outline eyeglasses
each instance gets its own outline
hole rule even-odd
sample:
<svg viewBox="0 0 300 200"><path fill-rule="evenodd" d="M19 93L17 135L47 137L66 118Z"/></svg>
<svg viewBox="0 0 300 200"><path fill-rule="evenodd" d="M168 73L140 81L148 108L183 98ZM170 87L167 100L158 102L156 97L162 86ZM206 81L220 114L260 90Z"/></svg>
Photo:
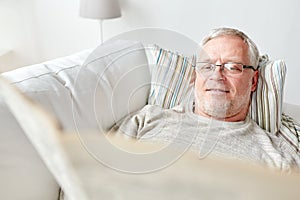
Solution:
<svg viewBox="0 0 300 200"><path fill-rule="evenodd" d="M244 69L251 69L255 71L257 70L252 66L248 66L240 63L230 62L225 63L221 64L215 64L207 62L197 62L196 65L196 70L200 73L204 75L209 75L217 68L215 67L220 67L223 72L224 75L238 75L243 73Z"/></svg>

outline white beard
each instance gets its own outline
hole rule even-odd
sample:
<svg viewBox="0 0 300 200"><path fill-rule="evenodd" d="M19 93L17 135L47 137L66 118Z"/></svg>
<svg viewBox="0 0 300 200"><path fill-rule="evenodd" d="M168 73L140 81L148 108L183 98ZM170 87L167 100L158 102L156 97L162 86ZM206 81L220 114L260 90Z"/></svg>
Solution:
<svg viewBox="0 0 300 200"><path fill-rule="evenodd" d="M202 112L214 118L221 119L232 116L236 114L246 106L247 108L249 105L249 101L246 99L249 95L245 95L238 98L239 99L231 100L227 99L225 95L219 95L216 97L212 97L209 99L205 99L197 94L196 90L195 99L195 105L197 110Z"/></svg>
<svg viewBox="0 0 300 200"><path fill-rule="evenodd" d="M213 117L214 118L225 118L227 116L227 112L230 110L231 106L231 102L225 100L223 101L210 100L212 101L207 101L203 102L203 111L207 114ZM201 105L200 103L199 105Z"/></svg>
<svg viewBox="0 0 300 200"><path fill-rule="evenodd" d="M231 102L227 100L226 99L225 94L224 97L212 98L208 100L201 98L196 92L195 105L197 108L197 110L200 110L211 117L221 119L226 117L226 114L228 110L229 110L231 106Z"/></svg>

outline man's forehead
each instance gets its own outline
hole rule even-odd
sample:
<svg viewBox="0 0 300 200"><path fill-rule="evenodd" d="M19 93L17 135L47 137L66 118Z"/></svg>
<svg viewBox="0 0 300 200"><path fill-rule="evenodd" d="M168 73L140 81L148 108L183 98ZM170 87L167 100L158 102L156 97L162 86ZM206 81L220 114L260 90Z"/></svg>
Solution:
<svg viewBox="0 0 300 200"><path fill-rule="evenodd" d="M248 57L248 47L242 39L236 36L221 36L212 39L202 46L202 47L199 51L198 55L201 59L212 60L223 58L227 60L238 61L243 58Z"/></svg>
<svg viewBox="0 0 300 200"><path fill-rule="evenodd" d="M210 62L214 62L218 60L219 59L223 60L224 61L241 62L242 62L242 57L240 56L225 56L221 57L218 55L213 55L203 54L199 54L198 59L199 57L198 61L206 62L204 61Z"/></svg>

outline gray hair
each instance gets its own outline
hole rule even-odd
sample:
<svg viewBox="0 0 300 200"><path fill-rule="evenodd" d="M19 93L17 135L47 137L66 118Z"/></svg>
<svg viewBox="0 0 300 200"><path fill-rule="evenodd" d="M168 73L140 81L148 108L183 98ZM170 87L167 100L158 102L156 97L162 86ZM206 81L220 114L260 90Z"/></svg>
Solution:
<svg viewBox="0 0 300 200"><path fill-rule="evenodd" d="M202 46L206 44L209 41L217 37L227 35L236 36L241 38L248 46L249 58L251 65L255 68L257 68L259 63L259 52L257 47L255 43L244 33L243 32L236 29L230 28L219 28L215 29L205 37L202 41Z"/></svg>

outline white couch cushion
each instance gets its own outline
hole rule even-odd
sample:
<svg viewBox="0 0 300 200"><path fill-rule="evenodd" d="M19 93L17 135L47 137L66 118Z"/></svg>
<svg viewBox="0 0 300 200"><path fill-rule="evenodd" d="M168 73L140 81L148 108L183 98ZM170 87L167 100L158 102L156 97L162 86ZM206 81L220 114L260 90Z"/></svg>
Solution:
<svg viewBox="0 0 300 200"><path fill-rule="evenodd" d="M107 131L114 123L127 115L131 112L141 109L146 103L150 88L150 75L147 58L145 52L144 47L140 42L122 41L116 41L98 47L92 52L85 62L82 67L77 69L73 68L71 72L61 71L59 75L71 93L74 106L73 111L74 117L76 124L79 129L91 128L100 128ZM83 126L88 125L88 127Z"/></svg>

